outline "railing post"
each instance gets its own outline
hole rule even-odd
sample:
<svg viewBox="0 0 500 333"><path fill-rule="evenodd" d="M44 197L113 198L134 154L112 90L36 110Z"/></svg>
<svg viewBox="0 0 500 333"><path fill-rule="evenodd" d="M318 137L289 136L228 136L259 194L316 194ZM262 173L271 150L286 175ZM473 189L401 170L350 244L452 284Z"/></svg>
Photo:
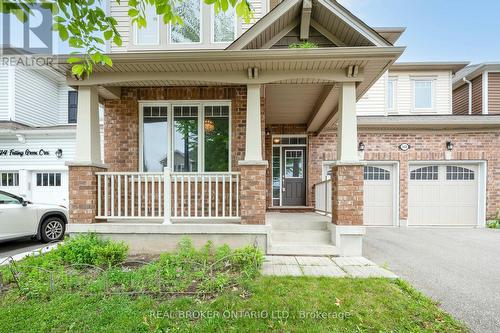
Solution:
<svg viewBox="0 0 500 333"><path fill-rule="evenodd" d="M163 224L171 224L171 175L170 168L168 167L164 167L164 220Z"/></svg>

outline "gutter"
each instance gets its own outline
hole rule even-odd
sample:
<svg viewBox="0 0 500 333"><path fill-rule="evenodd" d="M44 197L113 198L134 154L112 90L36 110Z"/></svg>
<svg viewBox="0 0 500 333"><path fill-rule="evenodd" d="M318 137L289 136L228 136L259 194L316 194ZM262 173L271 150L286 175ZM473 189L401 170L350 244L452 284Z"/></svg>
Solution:
<svg viewBox="0 0 500 333"><path fill-rule="evenodd" d="M472 113L472 82L465 77L464 76L463 81L468 84L468 114L471 115Z"/></svg>

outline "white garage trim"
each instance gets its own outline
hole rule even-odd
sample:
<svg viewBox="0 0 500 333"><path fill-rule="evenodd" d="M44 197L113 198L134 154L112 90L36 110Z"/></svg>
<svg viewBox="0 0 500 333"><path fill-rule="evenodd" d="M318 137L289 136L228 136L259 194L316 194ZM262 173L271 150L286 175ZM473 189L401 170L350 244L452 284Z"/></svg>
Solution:
<svg viewBox="0 0 500 333"><path fill-rule="evenodd" d="M477 227L485 227L486 217L486 200L487 178L487 161L483 160L428 160L424 161L408 161L409 164L407 172L408 186L408 195L409 193L410 170L412 166L427 165L474 165L478 167L478 177L477 196L478 200ZM464 227L466 228L471 226L444 225L442 226L432 225L432 227ZM411 227L430 227L429 225L425 226L411 225Z"/></svg>
<svg viewBox="0 0 500 333"><path fill-rule="evenodd" d="M368 166L392 166L393 192L393 226L395 227L399 226L400 221L399 214L399 199L400 193L399 189L400 181L400 165L399 161L378 161L372 160L368 161L364 160L363 162ZM365 227L384 227L382 226L371 226L365 225Z"/></svg>

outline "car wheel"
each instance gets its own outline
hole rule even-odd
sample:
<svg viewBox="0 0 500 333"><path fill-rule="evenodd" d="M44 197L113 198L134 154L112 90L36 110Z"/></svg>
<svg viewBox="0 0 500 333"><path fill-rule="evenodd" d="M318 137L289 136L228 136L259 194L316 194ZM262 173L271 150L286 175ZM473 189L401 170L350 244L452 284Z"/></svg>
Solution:
<svg viewBox="0 0 500 333"><path fill-rule="evenodd" d="M55 217L48 217L43 221L41 228L41 237L42 241L47 243L50 242L62 240L64 236L65 232L65 224L61 218Z"/></svg>

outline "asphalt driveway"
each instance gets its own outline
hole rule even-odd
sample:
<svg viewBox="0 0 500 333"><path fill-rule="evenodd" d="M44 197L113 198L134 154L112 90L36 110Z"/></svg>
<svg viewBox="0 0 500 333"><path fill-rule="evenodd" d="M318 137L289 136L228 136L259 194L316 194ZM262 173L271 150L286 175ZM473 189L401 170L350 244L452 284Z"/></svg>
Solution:
<svg viewBox="0 0 500 333"><path fill-rule="evenodd" d="M442 308L464 322L475 332L500 332L500 230L485 229L397 228L367 228L363 252L364 256L382 266L386 264L389 269L404 279L410 282L418 289L440 303Z"/></svg>
<svg viewBox="0 0 500 333"><path fill-rule="evenodd" d="M33 240L28 237L9 241L0 242L0 258L3 258L16 255L22 253L37 250L47 245L37 240Z"/></svg>

